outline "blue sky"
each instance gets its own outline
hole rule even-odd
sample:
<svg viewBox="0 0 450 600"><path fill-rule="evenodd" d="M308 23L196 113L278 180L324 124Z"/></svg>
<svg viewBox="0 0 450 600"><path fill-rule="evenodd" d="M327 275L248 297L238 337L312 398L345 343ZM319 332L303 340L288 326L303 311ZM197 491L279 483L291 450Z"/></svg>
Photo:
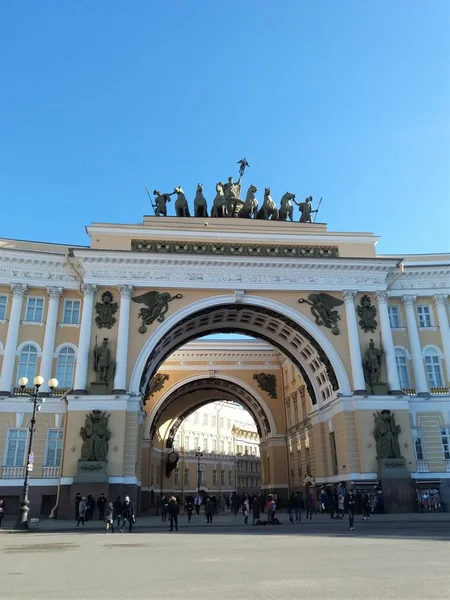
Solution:
<svg viewBox="0 0 450 600"><path fill-rule="evenodd" d="M135 223L152 212L143 184L169 192L180 184L192 201L197 183L204 183L207 200L213 201L215 183L237 173L236 161L245 155L251 164L243 183L258 185L260 201L268 185L276 202L287 189L303 197L324 198L318 221L327 222L330 230L372 231L383 238L378 247L383 254L450 251L450 5L447 0L316 0L174 1L54 0L31 2L3 1L0 8L0 178L1 236L76 244L89 243L83 227L93 221Z"/></svg>

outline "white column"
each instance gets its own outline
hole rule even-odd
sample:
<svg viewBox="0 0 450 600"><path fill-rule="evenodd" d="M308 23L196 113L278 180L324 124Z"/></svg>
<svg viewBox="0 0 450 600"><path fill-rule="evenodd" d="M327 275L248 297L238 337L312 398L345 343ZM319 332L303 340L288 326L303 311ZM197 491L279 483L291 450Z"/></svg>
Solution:
<svg viewBox="0 0 450 600"><path fill-rule="evenodd" d="M442 346L446 367L447 385L450 385L450 331L449 322L447 314L447 295L441 294L433 295L433 300L436 307L438 318L438 322L441 336Z"/></svg>
<svg viewBox="0 0 450 600"><path fill-rule="evenodd" d="M82 284L81 291L84 297L77 356L77 360L74 383L74 393L86 393L89 358L90 341L92 321L93 303L97 286L90 284Z"/></svg>
<svg viewBox="0 0 450 600"><path fill-rule="evenodd" d="M120 302L120 308L118 330L118 335L116 357L116 370L114 380L114 388L113 393L126 393L126 387L127 363L130 311L130 302L131 294L133 290L133 286L129 285L119 285L118 287L121 299Z"/></svg>
<svg viewBox="0 0 450 600"><path fill-rule="evenodd" d="M52 371L56 332L59 302L63 289L62 287L47 287L47 293L49 300L45 330L41 363L40 374L44 379L44 383L39 390L42 392L49 392L48 381L53 375Z"/></svg>
<svg viewBox="0 0 450 600"><path fill-rule="evenodd" d="M380 325L382 346L386 364L387 376L387 383L388 389L391 394L401 394L400 384L398 374L395 357L395 352L391 328L390 325L388 309L388 293L384 291L376 292L378 304L378 309Z"/></svg>
<svg viewBox="0 0 450 600"><path fill-rule="evenodd" d="M26 284L18 284L11 284L12 296L12 304L10 312L7 335L3 358L2 369L0 379L0 395L10 395L13 381L17 344L22 310L23 300L28 288Z"/></svg>
<svg viewBox="0 0 450 600"><path fill-rule="evenodd" d="M421 396L429 396L429 389L425 372L420 340L417 325L415 310L415 303L417 296L413 295L404 295L401 297L405 307L407 326L408 336L412 358L413 371L415 382L416 395Z"/></svg>
<svg viewBox="0 0 450 600"><path fill-rule="evenodd" d="M350 357L354 394L367 394L364 376L358 329L354 300L357 292L349 290L344 290L342 294L345 304Z"/></svg>

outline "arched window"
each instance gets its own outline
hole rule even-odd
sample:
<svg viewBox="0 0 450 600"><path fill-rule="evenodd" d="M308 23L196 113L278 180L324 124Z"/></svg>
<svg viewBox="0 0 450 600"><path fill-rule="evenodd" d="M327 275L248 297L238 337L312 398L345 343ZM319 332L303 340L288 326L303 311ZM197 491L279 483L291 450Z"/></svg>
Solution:
<svg viewBox="0 0 450 600"><path fill-rule="evenodd" d="M425 348L424 356L426 371L430 388L435 387L443 387L443 379L441 367L440 354L436 348L432 347Z"/></svg>
<svg viewBox="0 0 450 600"><path fill-rule="evenodd" d="M28 344L23 347L20 354L17 379L20 379L22 377L27 377L30 383L28 384L32 385L34 377L36 376L37 354L37 350L35 346Z"/></svg>
<svg viewBox="0 0 450 600"><path fill-rule="evenodd" d="M407 355L405 350L401 348L395 348L395 358L397 369L400 386L400 388L404 389L410 387L410 382L407 358Z"/></svg>
<svg viewBox="0 0 450 600"><path fill-rule="evenodd" d="M64 388L68 389L72 387L74 374L75 360L75 353L74 349L68 346L64 346L58 353L56 376L60 388Z"/></svg>

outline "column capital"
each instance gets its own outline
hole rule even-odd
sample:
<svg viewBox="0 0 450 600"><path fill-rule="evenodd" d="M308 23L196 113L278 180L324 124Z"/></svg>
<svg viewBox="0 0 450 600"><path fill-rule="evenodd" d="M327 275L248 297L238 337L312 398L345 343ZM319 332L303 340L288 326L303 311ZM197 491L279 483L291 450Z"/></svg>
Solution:
<svg viewBox="0 0 450 600"><path fill-rule="evenodd" d="M433 296L433 303L437 306L443 306L445 307L448 301L448 296L445 294L436 294L434 295Z"/></svg>
<svg viewBox="0 0 450 600"><path fill-rule="evenodd" d="M117 286L118 290L120 294L121 298L129 298L134 289L132 285L126 284L122 284Z"/></svg>
<svg viewBox="0 0 450 600"><path fill-rule="evenodd" d="M407 295L402 295L402 299L403 303L407 306L414 306L415 302L417 298L417 295L409 294L405 294Z"/></svg>
<svg viewBox="0 0 450 600"><path fill-rule="evenodd" d="M98 285L92 284L83 284L80 286L80 290L83 296L94 296L97 290Z"/></svg>
<svg viewBox="0 0 450 600"><path fill-rule="evenodd" d="M55 299L59 300L61 296L63 291L63 287L46 287L46 291L49 298L51 299Z"/></svg>
<svg viewBox="0 0 450 600"><path fill-rule="evenodd" d="M342 296L345 302L355 303L354 302L354 300L356 296L357 292L356 290L343 290L342 292Z"/></svg>
<svg viewBox="0 0 450 600"><path fill-rule="evenodd" d="M377 291L376 290L375 295L379 303L387 302L389 298L389 293L386 291Z"/></svg>
<svg viewBox="0 0 450 600"><path fill-rule="evenodd" d="M27 292L28 286L27 284L16 283L12 283L14 284L11 284L11 291L13 296L21 297L25 296Z"/></svg>

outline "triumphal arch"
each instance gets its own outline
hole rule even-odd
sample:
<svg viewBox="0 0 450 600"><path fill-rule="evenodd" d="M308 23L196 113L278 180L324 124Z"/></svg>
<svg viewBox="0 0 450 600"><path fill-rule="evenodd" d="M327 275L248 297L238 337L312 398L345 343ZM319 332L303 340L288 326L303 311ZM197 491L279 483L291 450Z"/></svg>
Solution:
<svg viewBox="0 0 450 600"><path fill-rule="evenodd" d="M151 509L158 495L196 493L199 482L179 468L190 455L195 462L196 447L178 448L174 442L180 425L196 409L216 399L240 403L253 415L260 439L262 491L285 498L290 491L316 490L344 481L347 486L372 487L381 481L388 506L393 510L411 510L425 485L446 497L450 474L449 433L450 419L450 338L447 301L450 290L450 256L380 256L376 250L378 238L371 233L330 231L325 223L312 222L312 198L299 203L300 220L294 218L295 194L285 193L278 208L267 187L259 207L255 185L241 201L240 181L217 184L213 206L209 208L199 185L192 215L182 187L167 195L155 190L155 216L145 216L140 224L94 223L88 227L89 247L2 240L0 252L0 444L3 454L1 484L12 504L20 494L23 476L29 464L25 449L32 409L16 381L21 377L58 377L59 389L51 396L45 382L39 392L48 396L37 417L30 484L31 510L39 513L57 502L59 517L72 517L75 494L133 495L142 513ZM210 448L202 442L202 462L216 469L226 448ZM245 341L196 341L208 335L238 333L257 339ZM173 194L177 216L167 216L167 204Z"/></svg>

